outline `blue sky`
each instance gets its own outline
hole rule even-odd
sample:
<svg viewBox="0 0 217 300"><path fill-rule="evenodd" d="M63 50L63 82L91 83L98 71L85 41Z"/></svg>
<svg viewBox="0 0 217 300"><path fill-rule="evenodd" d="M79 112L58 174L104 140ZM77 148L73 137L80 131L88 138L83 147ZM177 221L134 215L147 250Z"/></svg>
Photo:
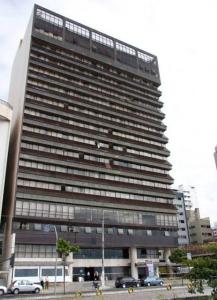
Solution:
<svg viewBox="0 0 217 300"><path fill-rule="evenodd" d="M158 56L162 84L160 88L163 94L161 99L164 103L163 110L166 114L165 123L168 128L166 134L169 138L168 148L171 152L170 162L174 165L171 174L175 180L175 184L188 184L196 187L196 193L202 217L209 216L212 222L217 221L217 173L213 156L214 148L217 143L217 16L217 2L213 0L140 0L46 0L39 0L38 4L55 11L79 22L85 24L154 54ZM23 36L35 1L29 0L0 0L0 80L1 84L0 93L0 98L7 100L10 74L13 60L20 40Z"/></svg>

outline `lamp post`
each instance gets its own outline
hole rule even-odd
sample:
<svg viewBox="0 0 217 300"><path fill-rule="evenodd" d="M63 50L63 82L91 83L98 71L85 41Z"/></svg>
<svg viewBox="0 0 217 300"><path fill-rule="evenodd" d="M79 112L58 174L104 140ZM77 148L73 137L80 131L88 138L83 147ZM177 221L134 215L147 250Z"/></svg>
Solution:
<svg viewBox="0 0 217 300"><path fill-rule="evenodd" d="M57 230L55 225L53 225L54 227L56 239L56 244L55 242L56 246L56 251L55 266L55 279L54 292L56 296L56 289L57 275L57 247L58 235Z"/></svg>
<svg viewBox="0 0 217 300"><path fill-rule="evenodd" d="M102 270L101 279L102 287L105 287L105 275L104 260L104 246L105 248L104 239L104 210L102 210Z"/></svg>

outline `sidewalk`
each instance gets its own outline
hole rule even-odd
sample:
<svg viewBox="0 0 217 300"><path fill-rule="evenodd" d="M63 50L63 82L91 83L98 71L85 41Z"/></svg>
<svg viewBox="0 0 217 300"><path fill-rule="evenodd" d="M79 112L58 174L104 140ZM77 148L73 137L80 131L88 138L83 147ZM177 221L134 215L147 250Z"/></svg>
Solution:
<svg viewBox="0 0 217 300"><path fill-rule="evenodd" d="M58 294L54 295L54 290L53 286L38 295L26 295L13 296L13 300L22 300L20 299L29 300L77 300L75 299L84 300L145 300L143 299L152 300L160 300L185 299L200 300L208 299L207 295L211 295L211 288L206 287L203 294L195 293L197 294L190 294L185 286L181 286L175 287L168 291L166 287L162 287L138 288L134 289L133 292L129 293L128 289L114 289L111 285L111 288L103 291L102 294L97 294L95 289L91 287L92 282L78 283L77 282L72 285L71 283L67 285L66 293L67 294L63 295L63 286L58 284L57 289L57 293Z"/></svg>
<svg viewBox="0 0 217 300"><path fill-rule="evenodd" d="M66 289L65 287L66 293L75 293L79 291L86 292L95 292L96 289L93 286L93 282L91 281L86 281L82 282L78 282L66 283ZM111 280L112 281L106 281L104 290L110 290L115 288L115 282ZM54 284L50 285L49 289L44 289L41 294L54 294L55 289ZM56 294L59 294L64 292L64 284L62 283L57 283L56 288Z"/></svg>
<svg viewBox="0 0 217 300"><path fill-rule="evenodd" d="M79 291L84 292L95 292L95 288L93 286L93 281L84 281L82 282L76 282L66 283L66 293L75 293ZM172 286L173 287L178 286L182 286L187 288L187 284L189 283L189 280L175 279L176 280L166 279L164 284L165 288L167 284L171 284ZM115 289L115 281L113 280L109 280L105 282L105 286L104 290L111 290ZM64 289L64 284L62 283L57 283L56 288L56 294L58 294L63 293ZM45 294L54 294L54 284L51 284L48 290L44 289L42 293ZM117 289L115 290L119 291L122 289Z"/></svg>
<svg viewBox="0 0 217 300"><path fill-rule="evenodd" d="M139 299L141 295L145 293L146 297L151 297L145 299L152 299L153 294L160 296L165 295L169 296L177 294L179 296L184 295L188 297L195 297L195 294L189 294L187 286L188 281L184 282L181 279L180 281L176 280L176 281L169 280L165 282L164 287L143 287L134 289L133 296L137 295L138 299ZM86 298L91 297L96 294L96 290L93 286L93 281L86 281L84 282L76 282L66 283L66 294L63 298L71 297L73 294L73 298L79 298L82 293L82 299ZM125 295L127 298L129 294L127 289L119 289L115 288L115 284L114 280L109 280L111 281L106 281L105 286L103 290L103 294L106 295L106 298L114 300L117 297L114 295L119 295L118 298L121 298L121 295ZM54 284L47 290L43 290L40 295L45 298L53 295L54 300ZM59 284L59 282L56 287L56 296L59 297L63 297L64 287L63 283ZM204 286L205 295L210 295L212 289L206 286ZM172 283L172 289L169 291L167 291L167 283ZM202 296L201 294L197 293L197 297ZM134 298L131 293L131 299Z"/></svg>

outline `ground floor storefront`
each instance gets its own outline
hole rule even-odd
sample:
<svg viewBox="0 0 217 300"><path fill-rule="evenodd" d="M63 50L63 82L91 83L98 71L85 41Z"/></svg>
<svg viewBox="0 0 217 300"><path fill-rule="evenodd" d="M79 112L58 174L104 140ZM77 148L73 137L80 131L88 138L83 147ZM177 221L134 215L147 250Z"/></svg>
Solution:
<svg viewBox="0 0 217 300"><path fill-rule="evenodd" d="M106 280L114 280L118 277L123 276L132 276L136 278L140 278L150 276L159 275L159 265L163 258L166 264L170 252L169 249L164 249L160 251L158 249L130 247L132 248L106 249L105 251L104 268ZM41 252L39 257L36 252L22 252L21 256L19 251L15 259L15 263L11 275L13 280L28 279L35 282L39 282L42 278L49 277L49 282L62 282L64 277L64 268L62 259L57 257L56 253L52 253L52 257L49 257L48 252L47 253L47 257L43 257L43 254L47 251L44 252ZM68 256L65 262L65 276L66 282L77 281L87 281L100 280L102 272L102 249L98 248L99 249L81 249L79 253ZM36 256L38 257L28 257L30 256ZM18 247L20 250L22 247Z"/></svg>

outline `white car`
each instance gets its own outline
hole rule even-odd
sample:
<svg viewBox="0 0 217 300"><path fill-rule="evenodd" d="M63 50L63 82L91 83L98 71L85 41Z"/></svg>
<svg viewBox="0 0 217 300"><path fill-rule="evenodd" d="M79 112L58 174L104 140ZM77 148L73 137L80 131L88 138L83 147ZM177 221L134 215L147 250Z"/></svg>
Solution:
<svg viewBox="0 0 217 300"><path fill-rule="evenodd" d="M42 291L42 286L38 284L35 284L27 280L16 280L9 286L8 291L14 294L19 294L21 291L21 293L25 292L29 292L40 293L41 289Z"/></svg>
<svg viewBox="0 0 217 300"><path fill-rule="evenodd" d="M0 295L7 294L7 288L4 286L0 285Z"/></svg>

